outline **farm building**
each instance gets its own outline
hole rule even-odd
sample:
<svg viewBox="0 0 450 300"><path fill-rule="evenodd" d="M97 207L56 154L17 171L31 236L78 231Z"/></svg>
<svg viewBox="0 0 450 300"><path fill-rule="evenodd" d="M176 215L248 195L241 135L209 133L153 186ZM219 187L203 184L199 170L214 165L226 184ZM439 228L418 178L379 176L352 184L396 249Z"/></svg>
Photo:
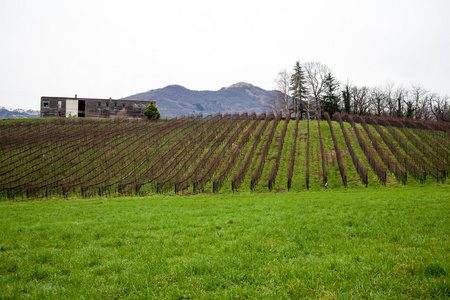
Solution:
<svg viewBox="0 0 450 300"><path fill-rule="evenodd" d="M102 118L114 118L118 116L130 117L131 118L142 118L144 115L144 111L151 102L156 103L153 101L129 100L103 99L87 98L79 98L75 94L75 98L59 97L41 97L41 102L40 117L79 117Z"/></svg>

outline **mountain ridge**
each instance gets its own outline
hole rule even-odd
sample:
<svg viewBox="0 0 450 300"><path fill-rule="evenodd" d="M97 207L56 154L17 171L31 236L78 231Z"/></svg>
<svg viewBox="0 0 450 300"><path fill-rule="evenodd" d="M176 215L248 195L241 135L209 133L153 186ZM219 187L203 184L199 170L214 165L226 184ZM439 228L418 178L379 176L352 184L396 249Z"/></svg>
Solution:
<svg viewBox="0 0 450 300"><path fill-rule="evenodd" d="M40 111L36 110L28 109L13 109L0 106L0 119L9 118L36 118L40 117Z"/></svg>
<svg viewBox="0 0 450 300"><path fill-rule="evenodd" d="M216 91L206 90L191 90L183 86L175 84L141 93L122 98L130 100L151 100L155 101L162 118L172 118L183 115L203 113L207 115L216 113L253 112L260 113L266 111L271 99L278 93L274 90L269 91L245 82L239 82L226 87L224 87Z"/></svg>
<svg viewBox="0 0 450 300"><path fill-rule="evenodd" d="M177 84L172 84L165 87L151 90L122 98L126 100L151 100L155 101L162 118L172 118L185 115L202 113L204 115L214 114L218 113L251 112L261 113L268 110L268 106L271 101L278 93L274 90L265 90L261 88L245 82L239 82L215 91L209 90L192 90ZM36 118L41 116L39 110L25 109L11 109L0 106L0 118Z"/></svg>

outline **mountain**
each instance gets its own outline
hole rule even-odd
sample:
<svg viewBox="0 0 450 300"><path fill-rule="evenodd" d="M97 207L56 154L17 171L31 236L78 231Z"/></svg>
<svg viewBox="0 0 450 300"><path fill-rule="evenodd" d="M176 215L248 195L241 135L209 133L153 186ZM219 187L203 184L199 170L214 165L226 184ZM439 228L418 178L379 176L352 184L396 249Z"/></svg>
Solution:
<svg viewBox="0 0 450 300"><path fill-rule="evenodd" d="M22 109L11 109L3 107L0 107L0 119L5 118L36 118L40 117L40 112L36 110L26 109L28 110Z"/></svg>
<svg viewBox="0 0 450 300"><path fill-rule="evenodd" d="M154 100L162 118L172 118L183 115L203 113L203 115L214 114L218 112L224 113L245 112L243 111L260 113L269 110L267 106L272 98L276 95L276 91L268 91L244 82L240 82L216 91L197 91L191 90L179 85L170 85L164 88L151 90L123 98L123 99L146 100Z"/></svg>

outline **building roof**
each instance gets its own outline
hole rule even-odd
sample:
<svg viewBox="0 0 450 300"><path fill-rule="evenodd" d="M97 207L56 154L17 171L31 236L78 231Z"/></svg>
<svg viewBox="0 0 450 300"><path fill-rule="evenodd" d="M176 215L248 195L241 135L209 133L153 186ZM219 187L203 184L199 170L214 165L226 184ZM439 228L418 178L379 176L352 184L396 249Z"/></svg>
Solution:
<svg viewBox="0 0 450 300"><path fill-rule="evenodd" d="M64 97L46 96L42 96L41 99L45 98L48 99L57 99L76 100L88 100L103 101L107 100L116 101L133 101L138 102L136 101L143 102L149 102L153 101L154 102L153 100L139 100L125 99L99 98L89 98L71 97Z"/></svg>

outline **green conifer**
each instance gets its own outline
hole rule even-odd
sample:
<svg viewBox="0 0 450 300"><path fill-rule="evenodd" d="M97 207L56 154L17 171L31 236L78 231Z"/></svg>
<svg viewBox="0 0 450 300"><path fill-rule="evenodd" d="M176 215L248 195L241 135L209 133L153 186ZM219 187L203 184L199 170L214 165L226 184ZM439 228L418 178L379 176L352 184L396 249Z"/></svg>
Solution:
<svg viewBox="0 0 450 300"><path fill-rule="evenodd" d="M160 118L160 114L156 106L155 106L152 101L147 107L144 112L144 115L149 119L158 119Z"/></svg>
<svg viewBox="0 0 450 300"><path fill-rule="evenodd" d="M297 61L294 67L294 72L291 76L290 89L292 92L292 109L294 113L296 113L301 110L305 108L304 102L307 98L307 94L308 92L306 86L306 82L304 72L300 63Z"/></svg>
<svg viewBox="0 0 450 300"><path fill-rule="evenodd" d="M340 110L339 104L340 98L337 93L337 91L339 87L339 83L331 73L332 72L328 72L324 79L324 94L322 98L322 103L323 111L324 111L328 112L331 117L335 112L339 112Z"/></svg>

